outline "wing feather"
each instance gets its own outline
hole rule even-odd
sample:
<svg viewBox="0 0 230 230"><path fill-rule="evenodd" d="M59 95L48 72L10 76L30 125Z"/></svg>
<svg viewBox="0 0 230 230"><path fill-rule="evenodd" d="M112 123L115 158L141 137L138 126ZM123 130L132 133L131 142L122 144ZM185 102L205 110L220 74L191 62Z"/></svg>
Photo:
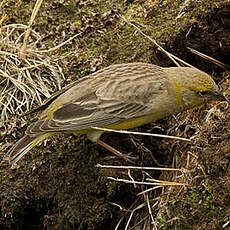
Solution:
<svg viewBox="0 0 230 230"><path fill-rule="evenodd" d="M93 118L93 119L89 117L87 120L87 118L76 120L71 121L73 122L59 122L52 119L46 120L41 120L34 123L30 125L26 131L26 134L30 135L34 134L52 132L62 132L75 131L88 129L96 126L101 127L113 124L116 124L125 121L125 119L109 116L108 115L104 116L101 114L102 116L97 117L99 118Z"/></svg>
<svg viewBox="0 0 230 230"><path fill-rule="evenodd" d="M58 95L56 105L54 100L43 114L42 120L35 122L27 129L26 133L29 134L51 132L74 131L88 129L95 126L100 127L116 124L136 117L147 115L150 113L155 100L163 93L167 90L166 80L163 68L149 64L139 63L131 64L116 65L112 66L93 74L84 81L80 79L79 84L75 83L59 96ZM55 107L59 102L63 103L57 108Z"/></svg>

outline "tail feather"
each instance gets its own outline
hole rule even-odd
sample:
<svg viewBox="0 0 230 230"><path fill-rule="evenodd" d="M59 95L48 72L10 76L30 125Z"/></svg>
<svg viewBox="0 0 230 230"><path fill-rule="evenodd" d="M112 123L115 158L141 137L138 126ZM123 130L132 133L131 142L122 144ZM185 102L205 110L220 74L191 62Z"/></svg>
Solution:
<svg viewBox="0 0 230 230"><path fill-rule="evenodd" d="M13 145L11 149L6 153L5 160L7 160L11 163L10 164L14 165L28 152L35 146L43 140L53 134L40 134L36 135L36 134L34 135L26 135L17 142L15 143L17 144Z"/></svg>

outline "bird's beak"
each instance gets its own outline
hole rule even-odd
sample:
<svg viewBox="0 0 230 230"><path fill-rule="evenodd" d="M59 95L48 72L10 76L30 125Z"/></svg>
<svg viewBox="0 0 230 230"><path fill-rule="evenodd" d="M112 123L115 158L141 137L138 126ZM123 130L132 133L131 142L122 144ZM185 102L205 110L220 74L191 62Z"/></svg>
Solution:
<svg viewBox="0 0 230 230"><path fill-rule="evenodd" d="M227 98L224 96L222 92L218 89L215 94L214 97L216 101L227 101L228 102Z"/></svg>

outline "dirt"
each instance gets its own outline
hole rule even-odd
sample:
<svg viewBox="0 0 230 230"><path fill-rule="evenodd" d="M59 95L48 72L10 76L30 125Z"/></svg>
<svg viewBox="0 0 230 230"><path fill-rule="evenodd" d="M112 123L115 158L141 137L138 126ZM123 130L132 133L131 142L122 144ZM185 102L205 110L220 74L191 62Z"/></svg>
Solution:
<svg viewBox="0 0 230 230"><path fill-rule="evenodd" d="M193 138L191 143L167 139L108 133L103 135L103 140L125 153L131 153L139 158L133 165L153 167L163 165L167 167L184 168L189 170L184 174L161 171L146 170L142 171L130 170L132 178L140 181L148 174L156 179L187 183L183 186L168 186L163 189L153 190L144 195L136 195L151 187L146 185L136 186L107 179L107 177L130 179L127 169L104 169L96 167L97 164L110 165L131 165L121 159L116 158L107 151L87 140L85 136L54 136L35 148L20 161L20 168L10 169L6 162L1 162L0 175L0 229L113 229L125 229L132 212L133 216L129 224L129 229L144 218L144 222L134 229L144 229L143 224L151 226L152 220L146 200L149 200L156 229L230 229L230 115L229 103L212 103L136 129L135 131L149 132ZM191 1L185 9L185 14L178 18L185 1L122 1L118 0L108 1L81 0L75 1L53 1L44 1L32 28L42 35L39 45L47 49L59 44L75 34L82 32L79 36L51 54L60 57L59 62L65 75L64 85L86 75L111 64L142 61L164 66L173 66L172 62L156 48L154 44L123 20L120 15L127 18L169 51L204 71L212 75L229 100L229 70L225 70L191 53L187 48L188 46L230 65L230 1L215 0ZM36 117L18 118L19 114L11 115L0 129L0 155L2 160L5 151L22 136L26 128ZM3 25L17 23L27 24L34 6L34 1L15 1L7 0L0 12L8 14ZM143 208L137 208L144 203Z"/></svg>

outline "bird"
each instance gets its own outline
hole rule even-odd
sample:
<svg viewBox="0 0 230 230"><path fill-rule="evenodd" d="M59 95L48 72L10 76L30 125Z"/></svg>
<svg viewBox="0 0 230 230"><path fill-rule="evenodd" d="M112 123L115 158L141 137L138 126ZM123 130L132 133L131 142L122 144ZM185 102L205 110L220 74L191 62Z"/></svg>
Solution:
<svg viewBox="0 0 230 230"><path fill-rule="evenodd" d="M210 75L194 67L161 67L153 64L139 62L135 63L117 64L109 66L77 80L55 93L49 98L39 107L26 113L26 115L42 111L40 116L37 121L29 125L23 137L17 142L10 149L6 154L6 158L13 166L28 152L35 146L43 140L53 135L62 133L73 134L86 134L89 140L98 144L120 156L125 156L114 148L100 140L103 130L94 129L93 127L107 128L118 130L134 128L146 124L150 123L169 116L203 104L212 100L221 101L227 101Z"/></svg>

